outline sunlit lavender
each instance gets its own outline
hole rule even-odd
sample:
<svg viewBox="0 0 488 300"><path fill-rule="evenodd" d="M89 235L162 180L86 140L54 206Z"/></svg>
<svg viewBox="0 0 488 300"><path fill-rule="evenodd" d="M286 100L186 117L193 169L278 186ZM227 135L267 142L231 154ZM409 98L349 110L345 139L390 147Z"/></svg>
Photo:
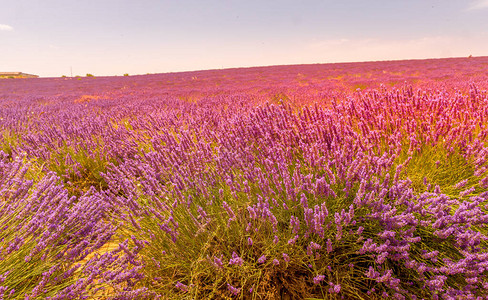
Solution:
<svg viewBox="0 0 488 300"><path fill-rule="evenodd" d="M5 299L229 299L368 299L380 297L398 299L483 299L488 297L488 88L487 57L477 58L271 67L120 77L26 79L0 80L0 276L0 294Z"/></svg>

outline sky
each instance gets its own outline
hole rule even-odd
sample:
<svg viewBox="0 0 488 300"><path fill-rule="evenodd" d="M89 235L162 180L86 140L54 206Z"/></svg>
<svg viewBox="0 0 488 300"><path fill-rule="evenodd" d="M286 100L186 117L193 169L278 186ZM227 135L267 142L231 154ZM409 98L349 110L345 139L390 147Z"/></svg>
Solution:
<svg viewBox="0 0 488 300"><path fill-rule="evenodd" d="M50 77L92 74L96 76L176 72L181 71L275 65L390 60L476 56L488 56L488 0L254 0L159 0L0 0L0 72L16 71Z"/></svg>

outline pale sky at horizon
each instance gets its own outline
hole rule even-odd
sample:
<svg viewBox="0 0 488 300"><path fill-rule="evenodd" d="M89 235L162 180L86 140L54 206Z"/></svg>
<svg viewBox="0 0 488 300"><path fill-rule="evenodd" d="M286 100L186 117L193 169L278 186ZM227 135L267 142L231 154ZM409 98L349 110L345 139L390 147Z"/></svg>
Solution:
<svg viewBox="0 0 488 300"><path fill-rule="evenodd" d="M172 72L194 70L273 65L451 57L474 56L488 56L488 0L411 0L407 1L393 0L307 0L301 1L281 0L214 1L194 0L166 1L144 0L135 1L115 0L42 0L0 0L0 72L17 71L48 77L69 76L71 67L74 75L93 74L97 76Z"/></svg>

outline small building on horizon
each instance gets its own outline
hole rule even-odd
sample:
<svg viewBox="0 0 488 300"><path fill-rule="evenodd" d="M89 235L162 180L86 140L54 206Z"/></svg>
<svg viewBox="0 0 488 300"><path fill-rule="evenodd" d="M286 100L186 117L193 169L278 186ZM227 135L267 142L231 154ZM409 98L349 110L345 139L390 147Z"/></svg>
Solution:
<svg viewBox="0 0 488 300"><path fill-rule="evenodd" d="M29 74L21 72L0 72L0 78L38 78L39 76L37 75Z"/></svg>

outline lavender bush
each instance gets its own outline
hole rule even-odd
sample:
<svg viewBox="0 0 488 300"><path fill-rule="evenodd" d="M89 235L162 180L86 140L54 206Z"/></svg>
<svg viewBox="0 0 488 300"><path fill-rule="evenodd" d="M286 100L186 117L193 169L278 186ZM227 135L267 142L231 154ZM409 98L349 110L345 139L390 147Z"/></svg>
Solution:
<svg viewBox="0 0 488 300"><path fill-rule="evenodd" d="M109 251L100 251L115 236L116 226L106 221L110 205L107 201L91 191L78 198L69 196L67 191L59 183L59 178L53 173L42 175L39 168L24 157L16 157L10 162L5 152L0 152L0 221L2 225L0 240L0 267L2 271L0 293L4 298L25 299L72 299L89 296L106 289L116 290L111 294L122 296L127 293L119 286L127 286L132 281L140 276L127 260L127 254L123 253L123 245Z"/></svg>

